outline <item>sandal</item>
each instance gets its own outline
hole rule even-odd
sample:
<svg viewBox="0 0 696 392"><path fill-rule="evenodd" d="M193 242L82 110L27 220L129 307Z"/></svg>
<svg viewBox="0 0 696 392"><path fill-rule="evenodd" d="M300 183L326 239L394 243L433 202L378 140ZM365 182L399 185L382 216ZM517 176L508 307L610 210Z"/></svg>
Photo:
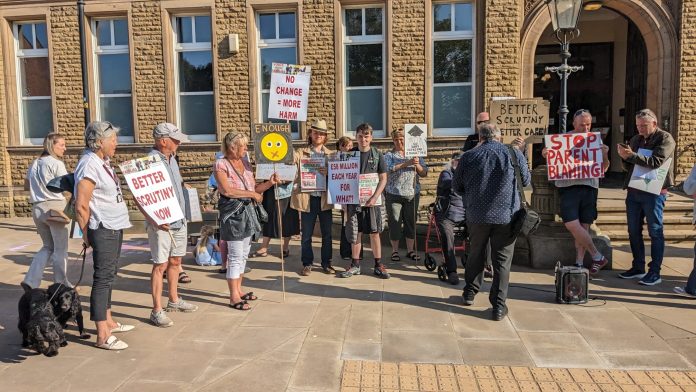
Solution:
<svg viewBox="0 0 696 392"><path fill-rule="evenodd" d="M398 252L396 251L394 251L391 256L391 261L400 261L400 257Z"/></svg>
<svg viewBox="0 0 696 392"><path fill-rule="evenodd" d="M96 344L95 342L95 347L107 350L122 350L128 348L128 346L129 345L112 335L102 344Z"/></svg>
<svg viewBox="0 0 696 392"><path fill-rule="evenodd" d="M183 271L179 273L179 276L178 283L187 284L187 283L191 283L191 278L186 274L187 273Z"/></svg>
<svg viewBox="0 0 696 392"><path fill-rule="evenodd" d="M254 301L258 299L258 297L254 295L254 293L253 292L249 292L240 297L244 301Z"/></svg>
<svg viewBox="0 0 696 392"><path fill-rule="evenodd" d="M407 254L407 257L415 261L419 261L421 259L420 256L413 251L409 251Z"/></svg>
<svg viewBox="0 0 696 392"><path fill-rule="evenodd" d="M256 251L250 255L250 258L264 257L268 256L268 252L265 252L261 253L257 251Z"/></svg>
<svg viewBox="0 0 696 392"><path fill-rule="evenodd" d="M251 310L251 307L249 307L247 302L245 301L241 301L239 302L234 304L230 304L228 305L229 307L237 310L246 311ZM247 307L244 306L246 305Z"/></svg>

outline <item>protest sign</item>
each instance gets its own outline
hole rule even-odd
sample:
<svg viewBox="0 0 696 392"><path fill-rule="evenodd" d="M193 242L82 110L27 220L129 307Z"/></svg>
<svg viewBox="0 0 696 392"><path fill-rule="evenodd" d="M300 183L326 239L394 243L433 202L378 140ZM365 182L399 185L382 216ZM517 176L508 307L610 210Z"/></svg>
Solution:
<svg viewBox="0 0 696 392"><path fill-rule="evenodd" d="M289 123L262 123L260 124L254 124L252 128L252 136L254 143L255 158L257 164L278 163L293 164L293 149L291 137L291 128Z"/></svg>
<svg viewBox="0 0 696 392"><path fill-rule="evenodd" d="M318 171L321 168L326 168L326 162L325 158L302 158L300 161L300 170L301 192L326 191L326 177Z"/></svg>
<svg viewBox="0 0 696 392"><path fill-rule="evenodd" d="M181 209L166 164L158 154L146 157L127 161L119 165L135 200L148 216L154 220L157 225L168 224L184 218L184 213Z"/></svg>
<svg viewBox="0 0 696 392"><path fill-rule="evenodd" d="M292 165L280 164L256 164L256 179L261 179L266 180L270 179L273 173L278 173L278 178L282 181L295 181L297 170L297 166L293 164Z"/></svg>
<svg viewBox="0 0 696 392"><path fill-rule="evenodd" d="M661 191L671 166L672 158L668 158L661 166L655 169L648 168L640 165L635 165L629 181L628 187L640 190L657 195L659 195ZM639 149L637 153L644 156L648 157L652 156L652 150L643 149Z"/></svg>
<svg viewBox="0 0 696 392"><path fill-rule="evenodd" d="M360 158L359 154L347 153L340 153L329 158L328 167L327 195L330 204L359 204L359 200L358 196L359 186Z"/></svg>
<svg viewBox="0 0 696 392"><path fill-rule="evenodd" d="M427 124L406 124L404 133L405 141L405 158L423 157L427 156Z"/></svg>
<svg viewBox="0 0 696 392"><path fill-rule="evenodd" d="M491 123L497 126L501 133L503 143L511 143L516 137L521 137L527 140L542 142L543 136L547 133L549 118L549 102L539 98L529 99L493 100L490 103L490 113Z"/></svg>
<svg viewBox="0 0 696 392"><path fill-rule="evenodd" d="M545 136L545 143L547 150L547 171L549 181L561 180L601 178L605 175L602 166L603 159L601 135L595 131L590 133L577 133L555 134Z"/></svg>
<svg viewBox="0 0 696 392"><path fill-rule="evenodd" d="M306 121L311 70L311 66L277 63L273 63L272 68L268 114L268 118L287 120Z"/></svg>
<svg viewBox="0 0 696 392"><path fill-rule="evenodd" d="M375 173L371 173L367 174L359 174L359 197L360 205L364 206L367 202L374 194L379 182L379 174ZM376 201L375 205L382 205L382 195L380 194Z"/></svg>
<svg viewBox="0 0 696 392"><path fill-rule="evenodd" d="M185 204L185 214L187 222L198 222L202 221L202 213L200 207L200 203L197 189L193 188L183 188Z"/></svg>

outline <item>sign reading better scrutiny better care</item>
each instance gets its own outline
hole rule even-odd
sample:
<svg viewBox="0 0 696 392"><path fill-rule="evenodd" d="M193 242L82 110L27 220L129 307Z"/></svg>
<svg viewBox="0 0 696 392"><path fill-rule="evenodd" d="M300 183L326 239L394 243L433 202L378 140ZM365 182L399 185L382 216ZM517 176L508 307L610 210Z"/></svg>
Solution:
<svg viewBox="0 0 696 392"><path fill-rule="evenodd" d="M529 99L493 100L490 103L490 115L491 123L497 126L501 132L502 142L508 144L518 137L528 140L541 142L543 137L547 133L549 118L549 102L539 98Z"/></svg>
<svg viewBox="0 0 696 392"><path fill-rule="evenodd" d="M548 179L551 181L559 180L582 179L601 178L605 175L602 166L603 159L602 150L602 141L600 133L596 132L589 133L573 133L546 135L545 139L547 151L547 165Z"/></svg>
<svg viewBox="0 0 696 392"><path fill-rule="evenodd" d="M273 63L270 86L270 92L268 112L268 118L298 121L306 121L307 117L307 113L309 89L311 74L311 67L303 65Z"/></svg>

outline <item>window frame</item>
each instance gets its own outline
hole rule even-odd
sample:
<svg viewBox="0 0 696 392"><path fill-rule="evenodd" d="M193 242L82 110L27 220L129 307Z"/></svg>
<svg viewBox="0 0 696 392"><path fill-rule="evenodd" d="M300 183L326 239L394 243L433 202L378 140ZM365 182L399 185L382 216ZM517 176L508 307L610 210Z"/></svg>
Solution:
<svg viewBox="0 0 696 392"><path fill-rule="evenodd" d="M342 111L344 132L343 135L355 137L355 130L349 128L348 97L348 91L357 90L376 90L377 86L361 86L349 87L347 46L358 45L382 44L382 85L379 87L382 91L382 123L378 129L373 123L373 138L385 138L387 134L386 130L388 122L387 109L387 53L386 43L387 27L387 17L386 19L387 6L384 4L364 3L366 4L343 5L340 10L341 32L342 73L344 78L342 95L343 99ZM365 10L369 8L382 8L382 34L378 35L366 35ZM347 36L346 11L350 9L361 9L361 35Z"/></svg>
<svg viewBox="0 0 696 392"><path fill-rule="evenodd" d="M42 145L44 138L32 138L26 137L26 133L24 117L24 101L37 100L49 100L51 104L51 121L53 128L49 133L55 131L55 109L53 80L51 69L52 62L50 58L50 35L49 24L47 20L35 19L28 20L14 21L11 24L13 38L16 85L17 98L15 101L17 106L19 137L20 144L38 145ZM41 58L46 57L49 65L49 85L51 92L51 96L46 96L24 97L22 91L23 86L22 79L22 74L21 59L28 58ZM48 48L36 49L21 49L19 37L19 25L32 25L32 47L36 47L36 24L42 24L46 24L47 44Z"/></svg>
<svg viewBox="0 0 696 392"><path fill-rule="evenodd" d="M214 39L214 20L213 15L209 12L184 12L171 15L172 40L173 48L173 70L176 116L176 123L181 127L181 117L180 96L202 96L209 95L213 97L213 111L215 128L208 134L187 135L190 141L195 142L206 142L217 141L218 129L217 115L218 117L215 89L215 56L212 43ZM179 53L189 51L204 51L205 49L211 52L211 63L213 67L212 88L210 92L180 92ZM195 16L206 16L210 18L211 34L211 42L196 42ZM192 43L178 43L177 18L191 17L191 30Z"/></svg>
<svg viewBox="0 0 696 392"><path fill-rule="evenodd" d="M295 48L295 54L296 62L299 63L299 24L298 11L295 9L284 9L269 9L255 10L254 14L256 46L257 72L258 93L257 100L257 111L259 121L263 122L263 94L270 94L270 89L264 89L263 84L262 61L261 50L268 48ZM295 16L295 38L279 38L279 13L293 13ZM266 15L271 14L275 14L275 39L261 39L260 18L262 14ZM300 140L302 132L302 122L298 121L298 131L290 133L293 140Z"/></svg>
<svg viewBox="0 0 696 392"><path fill-rule="evenodd" d="M476 1L472 0L451 0L449 1L433 1L430 6L430 46L431 69L427 72L431 72L433 76L430 80L430 103L432 136L467 136L475 133L476 103L475 88L476 90L476 63L477 45L476 38L477 24L477 14ZM454 41L456 40L467 40L471 41L471 69L470 82L441 83L435 83L434 79L435 69L434 59L435 57L435 43L438 41ZM460 128L435 128L435 87L460 87L462 86L471 86L471 122L470 127ZM455 4L470 4L472 8L471 15L472 19L471 30L455 31L456 21ZM435 12L434 8L439 5L444 5L449 4L452 17L450 31L435 31Z"/></svg>
<svg viewBox="0 0 696 392"><path fill-rule="evenodd" d="M123 98L127 97L131 99L132 115L133 136L118 136L119 143L135 143L135 136L137 133L136 124L136 111L134 105L134 88L133 67L130 50L130 38L127 45L115 45L114 20L125 20L129 32L131 31L128 16L104 16L90 18L93 54L92 52L92 66L94 89L94 114L96 119L103 120L101 117L101 98ZM131 94L102 94L100 85L99 56L103 54L127 54L129 61L129 72L131 76ZM99 45L96 24L99 21L110 21L110 31L111 45L105 46Z"/></svg>

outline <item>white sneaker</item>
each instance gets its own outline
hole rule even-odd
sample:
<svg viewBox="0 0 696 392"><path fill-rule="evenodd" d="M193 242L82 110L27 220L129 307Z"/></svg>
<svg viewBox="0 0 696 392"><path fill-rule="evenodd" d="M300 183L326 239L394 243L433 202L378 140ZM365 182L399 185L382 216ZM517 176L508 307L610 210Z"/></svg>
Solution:
<svg viewBox="0 0 696 392"><path fill-rule="evenodd" d="M674 287L673 290L674 293L679 295L682 296L693 299L696 299L696 294L693 294L686 291L685 288L681 287Z"/></svg>
<svg viewBox="0 0 696 392"><path fill-rule="evenodd" d="M150 316L150 320L155 326L162 327L170 327L175 323L169 318L164 310L157 311L159 312L152 311Z"/></svg>
<svg viewBox="0 0 696 392"><path fill-rule="evenodd" d="M185 301L181 297L177 302L173 302L169 301L168 302L166 309L169 312L174 312L178 311L183 312L194 312L198 309L198 305L191 304Z"/></svg>

